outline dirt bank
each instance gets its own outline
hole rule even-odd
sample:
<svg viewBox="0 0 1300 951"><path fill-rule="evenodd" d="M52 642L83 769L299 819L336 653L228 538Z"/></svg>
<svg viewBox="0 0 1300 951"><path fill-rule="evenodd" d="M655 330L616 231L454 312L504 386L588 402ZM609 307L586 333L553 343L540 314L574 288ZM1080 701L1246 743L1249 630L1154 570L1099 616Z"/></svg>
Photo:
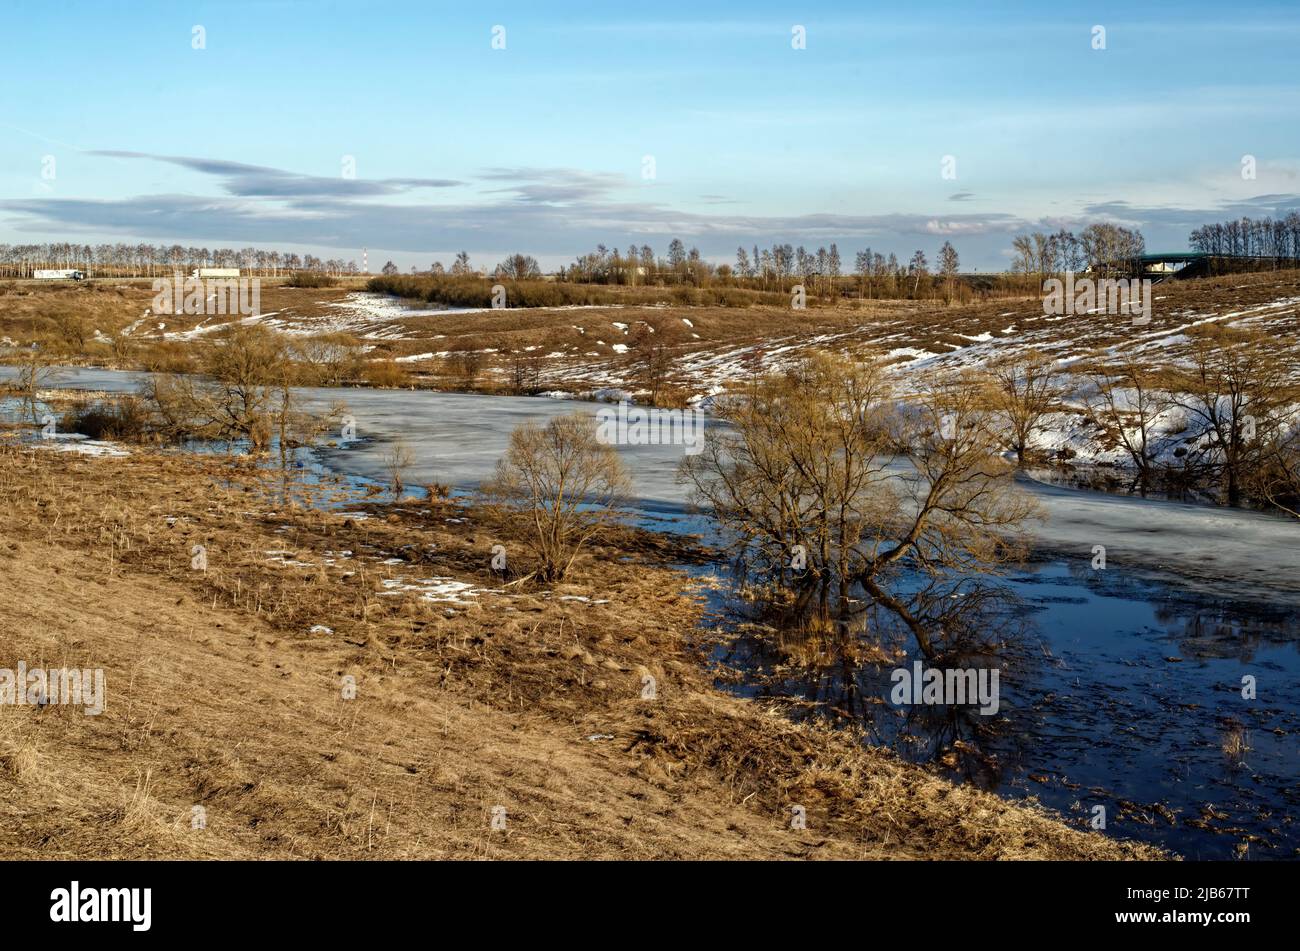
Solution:
<svg viewBox="0 0 1300 951"><path fill-rule="evenodd" d="M456 504L352 505L347 514L283 505L257 472L211 460L146 453L96 458L24 448L0 439L1 667L103 667L107 704L98 717L71 706L0 706L0 854L7 858L219 857L224 858L1158 858L1158 854L1071 828L1048 813L944 781L842 733L799 724L714 689L691 644L701 605L654 539L618 537L583 561L571 583L551 589L507 587L487 571L492 545L500 543L526 568L522 547ZM791 830L791 806L806 809L807 830ZM196 545L204 547L207 571L192 567ZM505 831L491 829L496 807L504 807ZM654 678L654 699L642 699L648 676Z"/></svg>

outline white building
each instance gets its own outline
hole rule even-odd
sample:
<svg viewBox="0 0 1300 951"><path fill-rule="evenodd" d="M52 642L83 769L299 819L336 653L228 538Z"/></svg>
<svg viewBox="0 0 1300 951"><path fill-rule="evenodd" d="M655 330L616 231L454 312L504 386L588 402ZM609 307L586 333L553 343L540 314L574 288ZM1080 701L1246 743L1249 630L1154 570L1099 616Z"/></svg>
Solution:
<svg viewBox="0 0 1300 951"><path fill-rule="evenodd" d="M76 269L39 269L33 271L33 277L38 280L83 280L87 275L83 271Z"/></svg>

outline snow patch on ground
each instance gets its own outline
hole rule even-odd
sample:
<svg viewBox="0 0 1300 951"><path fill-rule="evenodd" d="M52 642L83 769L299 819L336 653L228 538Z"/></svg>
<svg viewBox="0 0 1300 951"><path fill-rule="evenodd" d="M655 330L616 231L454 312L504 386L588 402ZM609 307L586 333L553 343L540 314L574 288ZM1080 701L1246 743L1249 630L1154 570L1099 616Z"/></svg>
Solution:
<svg viewBox="0 0 1300 951"><path fill-rule="evenodd" d="M37 448L53 451L65 452L94 457L125 457L130 455L130 451L119 444L107 441L93 440L82 434L71 433L67 434L55 434L49 437L44 437L33 443Z"/></svg>
<svg viewBox="0 0 1300 951"><path fill-rule="evenodd" d="M477 588L470 584L445 577L435 577L426 579L388 579L381 581L384 589L379 595L399 596L404 593L411 592L418 594L421 600L429 602L464 604L472 603L465 598L475 598L484 593L500 593L499 589Z"/></svg>

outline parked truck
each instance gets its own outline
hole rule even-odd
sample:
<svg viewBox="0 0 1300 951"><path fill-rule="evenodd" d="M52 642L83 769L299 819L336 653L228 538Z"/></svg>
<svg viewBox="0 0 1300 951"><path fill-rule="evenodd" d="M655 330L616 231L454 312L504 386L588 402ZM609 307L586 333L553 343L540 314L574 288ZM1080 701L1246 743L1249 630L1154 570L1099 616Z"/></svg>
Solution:
<svg viewBox="0 0 1300 951"><path fill-rule="evenodd" d="M232 279L240 277L240 269L236 268L200 268L194 270L191 275L192 278L203 279Z"/></svg>
<svg viewBox="0 0 1300 951"><path fill-rule="evenodd" d="M74 280L79 281L86 278L86 273L77 269L39 269L33 271L33 277L37 280Z"/></svg>

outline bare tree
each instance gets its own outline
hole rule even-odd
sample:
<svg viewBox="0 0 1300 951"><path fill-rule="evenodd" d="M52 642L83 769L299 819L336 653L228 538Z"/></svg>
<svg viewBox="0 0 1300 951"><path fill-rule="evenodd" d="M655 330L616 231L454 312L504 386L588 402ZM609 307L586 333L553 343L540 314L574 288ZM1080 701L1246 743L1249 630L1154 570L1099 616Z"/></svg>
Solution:
<svg viewBox="0 0 1300 951"><path fill-rule="evenodd" d="M202 356L203 377L178 374L154 374L146 384L145 393L157 417L160 432L173 439L192 438L245 442L251 454L268 451L275 435L279 437L282 462L293 443L306 442L323 429L332 415L306 413L298 409L293 388L298 373L285 338L257 325L249 327L237 326L214 341Z"/></svg>
<svg viewBox="0 0 1300 951"><path fill-rule="evenodd" d="M481 352L473 350L462 350L451 353L446 359L448 368L458 379L463 387L472 387L477 381L483 365L484 357Z"/></svg>
<svg viewBox="0 0 1300 951"><path fill-rule="evenodd" d="M1015 255L1012 265L1012 271L1016 273L1022 273L1028 276L1036 274L1037 260L1032 239L1026 235L1018 235L1013 240L1013 248Z"/></svg>
<svg viewBox="0 0 1300 951"><path fill-rule="evenodd" d="M844 601L853 585L903 618L927 656L933 655L933 631L912 614L888 580L895 569L905 566L930 575L950 570L979 571L1023 552L1022 523L1035 512L1031 501L1016 490L982 408L981 380L966 375L946 382L907 407L894 399L877 366L819 354L789 374L760 380L744 396L721 401L717 413L728 426L711 428L703 452L683 462L682 478L693 486L694 497L738 538L737 558L770 579L818 587L824 603L835 588Z"/></svg>
<svg viewBox="0 0 1300 951"><path fill-rule="evenodd" d="M1080 249L1090 271L1105 274L1132 272L1135 268L1137 260L1145 251L1144 239L1139 231L1127 229L1108 223L1098 223L1086 227L1080 235Z"/></svg>
<svg viewBox="0 0 1300 951"><path fill-rule="evenodd" d="M363 350L359 341L348 333L329 333L300 338L294 341L292 354L299 362L304 382L318 385L337 386L350 376L360 372Z"/></svg>
<svg viewBox="0 0 1300 951"><path fill-rule="evenodd" d="M584 546L615 518L620 501L630 491L630 480L614 448L597 441L595 421L584 413L552 418L545 426L529 420L513 430L506 453L498 463L495 477L482 488L491 508L525 531L538 561L534 575L544 582L563 580Z"/></svg>
<svg viewBox="0 0 1300 951"><path fill-rule="evenodd" d="M36 425L40 422L37 416L39 391L50 382L56 372L51 355L42 349L33 346L22 351L18 372L18 386L22 396L23 405Z"/></svg>
<svg viewBox="0 0 1300 951"><path fill-rule="evenodd" d="M1258 461L1247 476L1249 490L1253 496L1296 518L1300 518L1300 427L1293 418L1262 439L1258 448Z"/></svg>
<svg viewBox="0 0 1300 951"><path fill-rule="evenodd" d="M882 521L896 500L886 487L893 440L882 414L891 393L878 366L819 353L787 374L757 377L743 395L718 401L714 413L727 427L711 429L701 454L685 459L680 474L693 487L693 497L743 540L738 552L746 567L771 577L785 578L798 547L801 574L820 581L827 591L859 567L858 546L869 523Z"/></svg>
<svg viewBox="0 0 1300 951"><path fill-rule="evenodd" d="M247 440L251 452L260 452L266 448L270 438L273 402L285 375L290 369L288 355L283 338L257 325L249 327L238 326L218 340L206 355L205 369L216 385L206 390L208 415L219 431L221 438L242 438Z"/></svg>
<svg viewBox="0 0 1300 951"><path fill-rule="evenodd" d="M908 270L909 274L913 276L914 283L912 295L915 298L918 292L920 282L922 278L928 276L928 263L923 251L917 250L909 263Z"/></svg>
<svg viewBox="0 0 1300 951"><path fill-rule="evenodd" d="M533 280L540 279L542 275L540 267L536 259L529 255L515 254L498 264L494 272L494 276L499 279L518 280Z"/></svg>
<svg viewBox="0 0 1300 951"><path fill-rule="evenodd" d="M947 301L951 302L953 295L953 289L959 269L959 257L957 252L950 241L945 241L939 253L939 269L945 284L945 293Z"/></svg>
<svg viewBox="0 0 1300 951"><path fill-rule="evenodd" d="M672 370L674 353L684 336L684 330L679 318L668 317L651 319L638 322L633 330L628 361L638 383L649 391L649 403L657 404Z"/></svg>
<svg viewBox="0 0 1300 951"><path fill-rule="evenodd" d="M989 407L995 420L1001 422L1009 448L1015 451L1018 462L1022 464L1034 433L1041 429L1044 417L1056 409L1061 392L1054 360L1040 353L1031 351L994 362L987 370Z"/></svg>
<svg viewBox="0 0 1300 951"><path fill-rule="evenodd" d="M53 319L63 345L68 353L76 355L84 353L86 342L91 330L91 325L86 316L71 310L65 310L56 314Z"/></svg>
<svg viewBox="0 0 1300 951"><path fill-rule="evenodd" d="M1189 426L1199 431L1201 438L1192 451L1204 468L1219 475L1223 487L1222 500L1236 505L1253 467L1259 462L1261 448L1275 444L1297 392L1292 379L1293 362L1277 350L1277 342L1261 331L1207 325L1188 332L1191 344L1188 367L1174 372L1175 403L1187 413Z"/></svg>
<svg viewBox="0 0 1300 951"><path fill-rule="evenodd" d="M1086 373L1093 389L1083 399L1085 413L1110 441L1124 449L1137 471L1139 480L1145 484L1148 479L1156 458L1155 426L1172 404L1171 397L1147 366L1130 353L1113 362L1095 365Z"/></svg>
<svg viewBox="0 0 1300 951"><path fill-rule="evenodd" d="M512 391L517 394L521 394L537 389L540 385L544 363L542 356L538 352L526 350L513 350L510 355L509 373Z"/></svg>

